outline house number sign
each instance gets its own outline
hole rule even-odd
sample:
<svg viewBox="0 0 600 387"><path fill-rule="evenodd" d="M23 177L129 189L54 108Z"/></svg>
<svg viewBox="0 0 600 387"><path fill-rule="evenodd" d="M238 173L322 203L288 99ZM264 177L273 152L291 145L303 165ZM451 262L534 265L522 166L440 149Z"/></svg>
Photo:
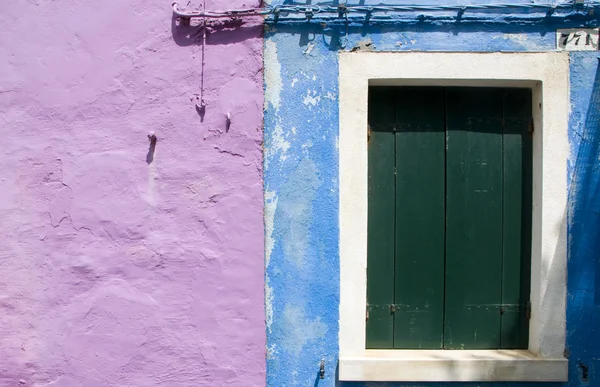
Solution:
<svg viewBox="0 0 600 387"><path fill-rule="evenodd" d="M578 29L558 29L556 36L558 50L575 51L594 51L598 50L599 34L599 28L590 29L580 28Z"/></svg>

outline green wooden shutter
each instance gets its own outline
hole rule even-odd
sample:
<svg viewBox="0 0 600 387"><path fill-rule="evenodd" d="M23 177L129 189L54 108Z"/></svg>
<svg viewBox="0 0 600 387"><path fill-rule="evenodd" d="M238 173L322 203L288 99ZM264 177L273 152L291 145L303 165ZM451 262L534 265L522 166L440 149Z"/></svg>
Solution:
<svg viewBox="0 0 600 387"><path fill-rule="evenodd" d="M527 348L528 334L527 306L530 286L532 147L531 140L531 92L527 89L406 87L400 88L370 88L369 105L369 156L367 306L367 348L480 349L505 348Z"/></svg>
<svg viewBox="0 0 600 387"><path fill-rule="evenodd" d="M532 171L532 141L530 132L533 128L530 89L506 89L504 95L504 130L503 137L504 175L503 239L503 253L502 298L503 308L501 318L501 349L527 348L529 328L526 307L529 301L531 266L531 209Z"/></svg>
<svg viewBox="0 0 600 387"><path fill-rule="evenodd" d="M394 96L392 88L372 88L369 94L369 110L368 161L368 251L367 274L367 307L368 315L366 327L366 342L367 348L393 348L393 326L394 316L390 308L394 303L394 226L395 186L394 165L395 155L394 126Z"/></svg>
<svg viewBox="0 0 600 387"><path fill-rule="evenodd" d="M500 318L499 307L501 303L502 263L502 90L483 88L449 88L447 92L447 141L446 256L445 349L491 349L500 347Z"/></svg>
<svg viewBox="0 0 600 387"><path fill-rule="evenodd" d="M441 349L443 342L444 274L444 257L445 147L444 88L402 88L397 90L396 107L396 234L396 260L394 348Z"/></svg>

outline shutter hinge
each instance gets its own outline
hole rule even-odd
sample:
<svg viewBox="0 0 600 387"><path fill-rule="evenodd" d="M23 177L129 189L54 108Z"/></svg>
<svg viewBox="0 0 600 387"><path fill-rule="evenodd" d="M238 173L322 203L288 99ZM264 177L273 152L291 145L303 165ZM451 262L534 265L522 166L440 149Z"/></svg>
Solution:
<svg viewBox="0 0 600 387"><path fill-rule="evenodd" d="M534 132L534 124L533 120L530 120L530 123L528 129L529 134L532 135Z"/></svg>
<svg viewBox="0 0 600 387"><path fill-rule="evenodd" d="M366 311L366 321L368 321L369 317L369 309L367 304Z"/></svg>
<svg viewBox="0 0 600 387"><path fill-rule="evenodd" d="M531 303L529 300L526 305L526 319L529 320L531 319Z"/></svg>

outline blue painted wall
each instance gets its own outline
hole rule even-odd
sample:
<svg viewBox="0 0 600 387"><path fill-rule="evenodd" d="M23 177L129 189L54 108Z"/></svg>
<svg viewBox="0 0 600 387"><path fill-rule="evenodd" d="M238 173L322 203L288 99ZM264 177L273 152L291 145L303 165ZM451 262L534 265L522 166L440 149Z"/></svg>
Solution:
<svg viewBox="0 0 600 387"><path fill-rule="evenodd" d="M452 13L403 16L404 20L370 21L353 20L349 23L285 21L267 25L265 35L265 159L264 164L267 256L266 265L266 296L268 350L267 367L267 386L377 387L463 385L474 386L516 386L524 384L493 383L415 384L389 383L343 383L336 380L339 320L338 171L338 54L340 50L413 51L542 51L555 50L555 28L596 24L598 20L576 13L543 18L543 14L527 14L516 17L496 14L465 15L459 23ZM570 180L567 327L567 351L570 367L569 384L542 384L546 386L600 386L600 75L597 51L571 54ZM323 358L326 365L326 378L318 379L319 363Z"/></svg>

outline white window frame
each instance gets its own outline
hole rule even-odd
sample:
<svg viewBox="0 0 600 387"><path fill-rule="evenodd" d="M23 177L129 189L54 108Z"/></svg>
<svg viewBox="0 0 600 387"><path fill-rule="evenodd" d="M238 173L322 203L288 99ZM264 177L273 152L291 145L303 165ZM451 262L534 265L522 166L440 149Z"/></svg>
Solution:
<svg viewBox="0 0 600 387"><path fill-rule="evenodd" d="M569 55L563 52L511 53L368 52L356 53L343 52L339 57L339 90L340 254L340 289L339 380L374 381L567 381L567 360L564 356L566 321L566 266L567 256L566 235L567 182L569 91ZM495 87L527 87L532 89L534 126L533 145L531 313L528 350L365 350L366 307L367 225L367 113L368 89L370 85L478 86Z"/></svg>

